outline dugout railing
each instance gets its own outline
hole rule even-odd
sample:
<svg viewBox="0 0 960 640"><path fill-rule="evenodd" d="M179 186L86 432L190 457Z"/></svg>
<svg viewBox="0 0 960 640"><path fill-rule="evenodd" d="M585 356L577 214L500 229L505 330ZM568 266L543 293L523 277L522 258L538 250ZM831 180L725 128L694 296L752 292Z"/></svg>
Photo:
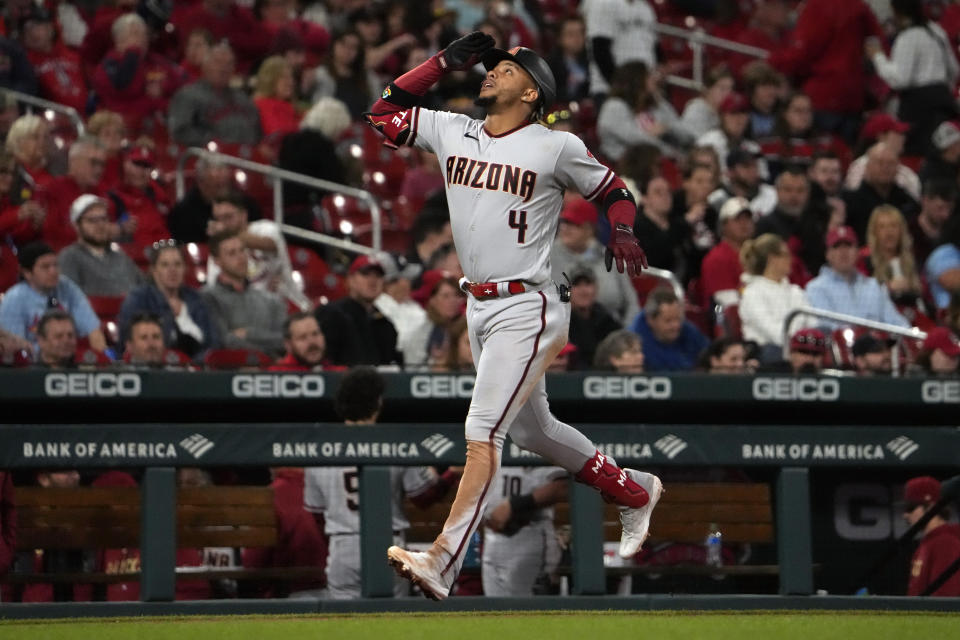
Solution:
<svg viewBox="0 0 960 640"><path fill-rule="evenodd" d="M383 552L392 543L391 522L382 515L390 512L389 465L462 464L465 446L461 424L432 424L413 429L408 425L388 424L357 427L334 424L185 424L8 425L1 427L0 469L102 468L143 468L141 526L141 594L143 601L170 602L174 599L176 539L175 528L175 466L215 467L253 465L280 466L355 465L361 467L360 502L363 595L372 598L391 597L394 579ZM811 468L952 469L960 468L960 431L952 427L913 427L907 438L902 427L781 426L595 424L582 426L583 432L627 466L688 467L719 466L763 467L776 469L774 493L776 539L780 595L809 595L814 593L809 472ZM597 494L583 485L572 484L570 517L572 529L572 592L576 595L600 595L606 592L603 552L603 505ZM544 464L508 443L504 452L504 464ZM200 437L206 444L200 456L192 445Z"/></svg>

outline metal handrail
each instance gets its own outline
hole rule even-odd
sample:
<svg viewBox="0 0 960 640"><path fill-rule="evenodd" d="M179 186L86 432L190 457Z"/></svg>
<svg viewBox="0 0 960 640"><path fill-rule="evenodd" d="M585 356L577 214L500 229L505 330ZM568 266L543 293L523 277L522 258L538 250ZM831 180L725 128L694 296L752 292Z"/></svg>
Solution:
<svg viewBox="0 0 960 640"><path fill-rule="evenodd" d="M789 311L784 320L783 335L783 359L789 359L790 327L797 316L804 315L812 316L835 321L850 325L859 326L888 333L897 336L895 347L899 348L903 338L922 340L927 337L927 333L915 327L907 329L893 324L876 321L860 317L827 310L809 307L800 307ZM892 375L896 377L899 373L899 358L891 358Z"/></svg>
<svg viewBox="0 0 960 640"><path fill-rule="evenodd" d="M273 194L274 216L282 231L288 235L358 253L372 253L382 251L382 210L373 195L366 191L345 185L293 172L276 167L197 147L190 147L183 152L176 163L175 184L177 199L182 199L186 191L184 171L187 160L191 157L203 158L263 175L272 178ZM329 235L307 230L283 223L283 181L292 182L355 198L367 204L371 217L372 247L334 237Z"/></svg>
<svg viewBox="0 0 960 640"><path fill-rule="evenodd" d="M663 35L685 39L693 53L693 79L675 75L666 75L666 80L671 84L692 90L698 91L703 88L704 66L704 48L708 46L735 52L765 60L769 56L769 52L764 49L709 35L702 29L687 29L655 22L651 27L654 32Z"/></svg>
<svg viewBox="0 0 960 640"><path fill-rule="evenodd" d="M643 270L642 274L650 276L667 281L670 285L679 301L684 301L685 297L685 293L682 285L673 272L663 269L655 267L649 267Z"/></svg>
<svg viewBox="0 0 960 640"><path fill-rule="evenodd" d="M77 130L78 137L85 134L85 126L82 118L78 112L73 107L50 101L28 94L9 89L0 89L4 93L10 95L19 102L28 105L28 110L32 111L32 107L36 107L61 113L68 117Z"/></svg>

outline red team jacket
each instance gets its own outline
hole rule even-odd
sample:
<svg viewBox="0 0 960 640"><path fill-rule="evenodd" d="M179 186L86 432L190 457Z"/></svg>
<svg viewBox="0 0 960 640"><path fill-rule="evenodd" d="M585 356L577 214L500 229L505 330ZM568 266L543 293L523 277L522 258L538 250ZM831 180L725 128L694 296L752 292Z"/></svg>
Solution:
<svg viewBox="0 0 960 640"><path fill-rule="evenodd" d="M945 524L925 534L912 558L907 595L918 596L954 561L960 557L960 525L952 524ZM960 572L957 572L941 587L931 595L935 596L952 597L960 596Z"/></svg>

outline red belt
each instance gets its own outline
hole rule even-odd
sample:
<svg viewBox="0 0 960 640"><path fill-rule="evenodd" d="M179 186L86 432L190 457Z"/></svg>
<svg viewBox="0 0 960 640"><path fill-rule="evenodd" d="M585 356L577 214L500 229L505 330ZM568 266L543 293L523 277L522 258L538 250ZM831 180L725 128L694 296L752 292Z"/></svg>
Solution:
<svg viewBox="0 0 960 640"><path fill-rule="evenodd" d="M527 290L522 282L518 280L503 282L472 283L463 278L460 281L460 286L462 290L470 294L477 299L490 299L509 296L523 293Z"/></svg>

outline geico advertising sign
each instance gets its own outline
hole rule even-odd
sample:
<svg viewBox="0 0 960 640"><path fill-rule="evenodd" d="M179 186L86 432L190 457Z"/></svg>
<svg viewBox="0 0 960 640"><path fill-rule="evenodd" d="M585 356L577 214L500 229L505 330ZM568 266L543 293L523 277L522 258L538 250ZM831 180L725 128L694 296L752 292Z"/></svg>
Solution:
<svg viewBox="0 0 960 640"><path fill-rule="evenodd" d="M672 383L669 377L649 376L587 376L583 382L583 394L588 399L654 399L659 400L670 399L672 392Z"/></svg>
<svg viewBox="0 0 960 640"><path fill-rule="evenodd" d="M325 381L322 375L275 374L239 374L233 376L231 382L231 390L233 397L240 398L319 398L324 396L325 388Z"/></svg>
<svg viewBox="0 0 960 640"><path fill-rule="evenodd" d="M49 397L136 397L140 395L142 387L140 375L133 373L114 373L110 372L94 373L49 373L44 378L44 392Z"/></svg>
<svg viewBox="0 0 960 640"><path fill-rule="evenodd" d="M768 401L835 401L839 399L840 393L840 385L838 380L830 378L784 378L758 377L753 380L752 387L752 395L755 400Z"/></svg>

